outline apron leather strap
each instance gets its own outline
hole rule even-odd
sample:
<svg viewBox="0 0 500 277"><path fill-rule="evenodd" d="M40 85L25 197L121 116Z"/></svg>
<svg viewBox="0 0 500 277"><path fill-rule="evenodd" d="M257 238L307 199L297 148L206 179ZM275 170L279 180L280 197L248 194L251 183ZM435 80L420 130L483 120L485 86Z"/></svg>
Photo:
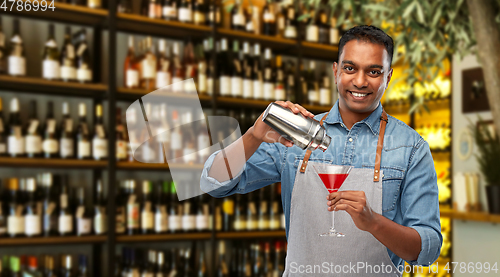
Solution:
<svg viewBox="0 0 500 277"><path fill-rule="evenodd" d="M386 125L388 121L387 116L387 114L383 108L382 114L380 120L380 124L378 141L377 148L375 164L373 182L378 182L380 179L380 173L381 157L383 145L385 130Z"/></svg>
<svg viewBox="0 0 500 277"><path fill-rule="evenodd" d="M312 151L308 149L306 152L306 153L303 160L302 165L300 169L301 174L302 173L305 173L305 169L306 171L308 161L312 152ZM326 113L320 121L320 126L322 126L324 121L329 113Z"/></svg>

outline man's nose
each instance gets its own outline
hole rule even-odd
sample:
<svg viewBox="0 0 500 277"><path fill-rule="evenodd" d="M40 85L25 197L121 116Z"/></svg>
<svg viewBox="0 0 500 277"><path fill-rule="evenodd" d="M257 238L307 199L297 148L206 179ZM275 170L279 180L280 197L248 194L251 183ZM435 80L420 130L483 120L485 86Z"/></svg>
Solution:
<svg viewBox="0 0 500 277"><path fill-rule="evenodd" d="M357 72L355 77L353 80L353 84L356 88L361 89L361 88L365 88L369 85L368 84L365 74L363 72L359 71L360 72Z"/></svg>

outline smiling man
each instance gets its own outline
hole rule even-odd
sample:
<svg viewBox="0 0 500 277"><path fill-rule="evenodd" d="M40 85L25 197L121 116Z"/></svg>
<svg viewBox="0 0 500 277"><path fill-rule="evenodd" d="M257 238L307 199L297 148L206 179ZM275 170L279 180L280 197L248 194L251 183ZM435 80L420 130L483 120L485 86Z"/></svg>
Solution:
<svg viewBox="0 0 500 277"><path fill-rule="evenodd" d="M247 193L276 182L282 182L282 201L285 214L288 245L284 276L401 276L403 259L412 265L430 265L438 258L442 241L440 227L437 179L433 161L428 144L419 134L402 122L386 114L380 102L392 76L393 40L381 30L372 26L359 26L351 29L343 35L340 41L338 63L334 63L333 69L340 98L329 112L315 116L299 105L288 101L277 103L305 116L312 117L321 122L333 141L325 152L302 150L280 136L262 121L262 115L242 137L222 151L214 153L205 164L201 180L201 189L215 197L222 197L238 193ZM312 167L321 164L354 167L338 192L329 193ZM333 210L335 213L335 228L344 235L318 237L330 227ZM242 146L245 153L245 160L238 156ZM300 270L315 269L309 272Z"/></svg>

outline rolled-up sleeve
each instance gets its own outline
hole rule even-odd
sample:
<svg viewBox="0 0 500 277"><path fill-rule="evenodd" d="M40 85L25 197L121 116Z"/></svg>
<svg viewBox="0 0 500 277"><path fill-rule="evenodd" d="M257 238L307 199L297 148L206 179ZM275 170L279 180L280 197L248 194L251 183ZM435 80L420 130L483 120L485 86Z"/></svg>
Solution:
<svg viewBox="0 0 500 277"><path fill-rule="evenodd" d="M244 194L258 189L281 180L281 172L284 160L284 155L283 151L286 151L285 147L277 143L262 143L254 154L247 161L242 169L238 174L234 175L232 180L221 182L209 176L208 175L216 155L220 152L220 150L212 154L205 162L200 181L200 186L201 190L214 197L225 197L237 193Z"/></svg>
<svg viewBox="0 0 500 277"><path fill-rule="evenodd" d="M403 218L403 225L414 229L419 233L421 240L421 250L416 261L406 261L411 265L420 265L427 266L436 261L439 256L441 247L443 240L441 233L437 177L432 156L428 144L422 138L414 148L411 155L407 172L403 183L401 207Z"/></svg>

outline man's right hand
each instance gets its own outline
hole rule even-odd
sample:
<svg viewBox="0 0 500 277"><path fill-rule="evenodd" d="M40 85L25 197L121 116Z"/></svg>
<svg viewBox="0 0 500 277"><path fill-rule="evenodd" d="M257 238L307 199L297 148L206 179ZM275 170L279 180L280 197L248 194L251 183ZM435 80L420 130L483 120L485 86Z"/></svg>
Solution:
<svg viewBox="0 0 500 277"><path fill-rule="evenodd" d="M262 113L251 128L248 131L255 139L261 142L265 142L272 143L279 142L288 147L293 146L293 142L284 138L277 132L268 125L262 121L263 113ZM303 116L312 118L315 116L299 104L295 104L289 101L276 101L275 103L285 108L289 108L294 114L302 114Z"/></svg>

